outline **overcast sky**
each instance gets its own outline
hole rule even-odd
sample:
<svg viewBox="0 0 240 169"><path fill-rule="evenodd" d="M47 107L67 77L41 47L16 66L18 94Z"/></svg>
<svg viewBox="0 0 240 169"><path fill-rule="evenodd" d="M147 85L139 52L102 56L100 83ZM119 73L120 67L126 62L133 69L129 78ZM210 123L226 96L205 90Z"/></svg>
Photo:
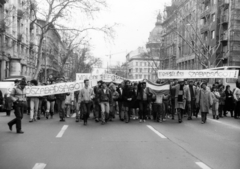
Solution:
<svg viewBox="0 0 240 169"><path fill-rule="evenodd" d="M91 42L93 46L92 53L97 57L101 57L104 62L104 66L106 66L106 63L110 61L106 55L112 54L111 60L111 65L115 64L118 62L124 62L126 54L131 51L136 49L140 46L144 46L148 40L149 35L150 31L154 28L156 20L157 15L160 10L163 11L165 4L170 4L172 0L107 0L108 8L101 13L96 20L99 24L107 24L111 25L118 22L119 26L115 28L116 34L115 38L112 43L105 41L102 35L98 33L91 33L90 35L92 38Z"/></svg>

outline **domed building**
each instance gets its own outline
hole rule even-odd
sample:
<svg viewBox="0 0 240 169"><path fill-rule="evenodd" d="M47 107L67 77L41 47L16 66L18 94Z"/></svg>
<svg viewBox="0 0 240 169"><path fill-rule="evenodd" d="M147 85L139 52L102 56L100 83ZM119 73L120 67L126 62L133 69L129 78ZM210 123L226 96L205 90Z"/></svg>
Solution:
<svg viewBox="0 0 240 169"><path fill-rule="evenodd" d="M162 30L163 32L162 23L162 17L160 13L159 13L157 17L157 21L154 28L150 33L150 35L148 39L148 44L147 42L146 47L148 51L149 57L153 58L152 59L160 61L161 59L160 54L160 50L162 43Z"/></svg>

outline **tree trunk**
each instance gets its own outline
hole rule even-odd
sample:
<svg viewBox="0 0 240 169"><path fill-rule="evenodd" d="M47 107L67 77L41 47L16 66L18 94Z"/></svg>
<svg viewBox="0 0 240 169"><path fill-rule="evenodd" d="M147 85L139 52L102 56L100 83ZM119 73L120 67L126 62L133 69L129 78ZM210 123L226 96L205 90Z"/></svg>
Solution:
<svg viewBox="0 0 240 169"><path fill-rule="evenodd" d="M44 35L42 32L40 39L38 51L37 65L37 69L35 70L34 79L38 79L38 76L42 66L42 45L44 37Z"/></svg>

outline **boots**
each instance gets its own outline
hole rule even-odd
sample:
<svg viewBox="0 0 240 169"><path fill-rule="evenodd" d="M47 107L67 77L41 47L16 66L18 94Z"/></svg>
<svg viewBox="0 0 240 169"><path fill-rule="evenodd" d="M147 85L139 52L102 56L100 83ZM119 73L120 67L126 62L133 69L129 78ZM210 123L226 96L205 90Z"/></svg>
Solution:
<svg viewBox="0 0 240 169"><path fill-rule="evenodd" d="M217 118L216 117L216 115L213 115L213 119Z"/></svg>

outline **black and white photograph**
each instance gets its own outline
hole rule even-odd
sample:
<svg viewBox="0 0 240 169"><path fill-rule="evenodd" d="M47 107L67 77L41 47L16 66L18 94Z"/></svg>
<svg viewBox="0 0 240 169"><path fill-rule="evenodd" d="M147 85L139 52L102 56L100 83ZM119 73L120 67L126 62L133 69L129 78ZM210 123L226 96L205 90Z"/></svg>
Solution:
<svg viewBox="0 0 240 169"><path fill-rule="evenodd" d="M240 0L0 0L0 169L240 169Z"/></svg>

